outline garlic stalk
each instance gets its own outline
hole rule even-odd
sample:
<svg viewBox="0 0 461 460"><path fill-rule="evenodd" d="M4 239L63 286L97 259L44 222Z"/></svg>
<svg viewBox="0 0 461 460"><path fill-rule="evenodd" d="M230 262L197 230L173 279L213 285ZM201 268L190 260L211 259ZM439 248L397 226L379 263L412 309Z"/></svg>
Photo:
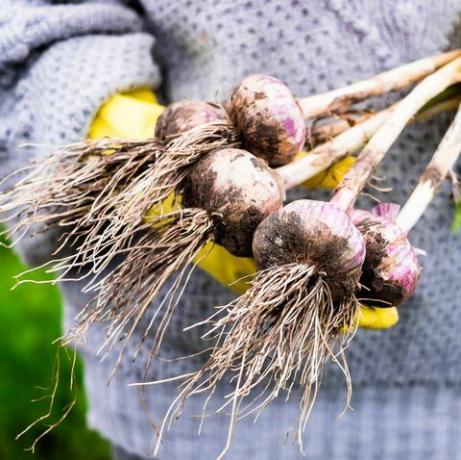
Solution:
<svg viewBox="0 0 461 460"><path fill-rule="evenodd" d="M435 194L444 180L452 169L461 151L461 109L460 107L454 120L428 165L425 169L416 187L397 217L396 222L404 231L408 233L418 221L432 200Z"/></svg>
<svg viewBox="0 0 461 460"><path fill-rule="evenodd" d="M398 109L393 112L379 130L371 139L359 156L356 163L346 175L337 190L332 200L336 204L342 209L352 209L359 193L364 187L370 176L406 125L426 103L450 86L461 81L461 58L457 58L426 78L414 88L412 92L399 103Z"/></svg>
<svg viewBox="0 0 461 460"><path fill-rule="evenodd" d="M393 90L398 90L422 79L461 55L461 50L456 50L431 57L422 59L384 72L370 78L357 82L345 87L333 90L329 92L301 99L299 102L305 118L316 118L338 112L344 111L349 105L387 92Z"/></svg>

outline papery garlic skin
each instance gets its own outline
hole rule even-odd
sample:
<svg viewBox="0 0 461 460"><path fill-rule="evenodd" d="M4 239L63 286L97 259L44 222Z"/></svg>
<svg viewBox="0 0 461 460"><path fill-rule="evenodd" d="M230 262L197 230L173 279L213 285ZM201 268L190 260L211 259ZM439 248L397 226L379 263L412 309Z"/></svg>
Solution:
<svg viewBox="0 0 461 460"><path fill-rule="evenodd" d="M259 268L264 269L274 266L286 264L297 263L315 267L317 272L327 283L334 299L339 299L353 294L357 286L361 273L361 268L365 258L365 243L360 233L352 223L347 214L333 204L327 202L310 200L299 200L291 203L269 216L258 226L253 239L253 253Z"/></svg>
<svg viewBox="0 0 461 460"><path fill-rule="evenodd" d="M363 273L360 281L363 286L359 297L364 301L380 307L388 307L400 305L414 293L421 273L421 269L416 252L409 241L407 235L395 222L399 207L392 203L382 203L370 211L355 210L350 213L352 220L362 234L366 243L367 252L363 268Z"/></svg>
<svg viewBox="0 0 461 460"><path fill-rule="evenodd" d="M191 129L210 122L222 120L226 120L227 116L223 108L217 105L201 101L182 101L169 104L159 117L156 124L155 131L156 139L165 143L174 138L190 130Z"/></svg>
<svg viewBox="0 0 461 460"><path fill-rule="evenodd" d="M304 117L299 104L287 86L281 81L271 76L256 74L245 78L232 94L230 112L231 117L241 133L244 147L256 156L263 158L272 166L280 166L288 163L303 147L306 137L306 131Z"/></svg>
<svg viewBox="0 0 461 460"><path fill-rule="evenodd" d="M242 149L226 148L210 153L193 166L186 180L183 198L184 206L205 209L214 224L215 242L222 245L236 256L245 257L251 256L252 252L251 248L253 235L256 228L264 218L281 208L283 204L284 192L281 188L275 174L268 166L265 161Z"/></svg>

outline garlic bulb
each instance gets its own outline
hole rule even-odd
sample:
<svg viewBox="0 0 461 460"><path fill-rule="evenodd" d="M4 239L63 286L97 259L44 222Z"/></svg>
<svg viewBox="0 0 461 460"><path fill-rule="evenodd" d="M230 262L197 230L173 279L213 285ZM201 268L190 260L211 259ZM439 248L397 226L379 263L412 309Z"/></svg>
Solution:
<svg viewBox="0 0 461 460"><path fill-rule="evenodd" d="M360 296L381 307L399 305L414 293L421 271L416 252L410 243L406 233L394 222L399 210L399 205L391 203L383 203L375 207L371 211L355 210L351 212L351 218L365 239L367 251L361 279L362 288Z"/></svg>

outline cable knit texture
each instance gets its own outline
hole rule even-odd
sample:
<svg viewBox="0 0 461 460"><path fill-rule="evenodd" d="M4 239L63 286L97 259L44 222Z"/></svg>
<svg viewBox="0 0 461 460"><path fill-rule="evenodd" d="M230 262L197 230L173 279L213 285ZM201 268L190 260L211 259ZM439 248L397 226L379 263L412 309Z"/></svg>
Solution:
<svg viewBox="0 0 461 460"><path fill-rule="evenodd" d="M169 101L191 98L208 100L225 99L242 77L255 72L267 73L284 80L299 97L325 91L415 59L461 45L460 0L202 0L75 1L3 0L0 15L0 168L3 176L51 149L21 146L25 143L56 145L83 139L100 104L115 92L145 86L157 88L160 82L158 63L163 75L161 90ZM449 232L451 216L450 188L447 182L411 235L412 244L426 251L422 280L414 297L402 307L400 325L389 331L358 331L347 353L355 390L354 409L335 422L345 401L342 378L332 365L328 372L314 414L305 434L305 449L311 459L461 459L461 359L459 274L461 270L461 237ZM94 326L81 348L86 364L86 385L90 404L89 423L117 445L137 455L148 455L154 435L136 389L126 385L142 379L143 355L133 363L129 358L131 346L109 388L105 383L118 356L115 349L102 364L94 354L104 339L104 330ZM152 363L147 379L165 378L195 369L202 360L171 360L204 348L198 329L183 333L182 328L208 316L213 306L227 302L233 295L197 269L194 273L165 337L162 358ZM407 128L379 170L394 191L377 197L403 203L440 140L448 123L445 116ZM292 459L301 456L290 435L284 446L284 434L296 421L297 403L279 400L256 422L242 420L228 458ZM165 440L160 459L212 459L224 444L228 418L210 417L200 438L195 435L200 421L190 415L200 413L200 400L192 400ZM18 244L18 250L29 263L39 264L49 259L57 234L35 231ZM157 420L175 394L172 384L145 388L144 399ZM68 325L85 302L79 283L62 284ZM210 404L216 406L227 388L221 388Z"/></svg>

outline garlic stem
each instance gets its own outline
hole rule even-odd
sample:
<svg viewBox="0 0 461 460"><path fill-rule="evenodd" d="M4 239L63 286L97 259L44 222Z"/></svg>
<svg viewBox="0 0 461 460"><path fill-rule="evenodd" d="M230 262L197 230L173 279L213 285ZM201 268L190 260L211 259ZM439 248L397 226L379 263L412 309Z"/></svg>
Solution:
<svg viewBox="0 0 461 460"><path fill-rule="evenodd" d="M378 96L389 91L402 89L412 83L419 81L456 58L461 56L461 50L457 50L426 58L424 58L384 72L350 85L321 94L308 97L299 100L299 103L306 119L317 118L337 112L341 112L350 105L372 97Z"/></svg>
<svg viewBox="0 0 461 460"><path fill-rule="evenodd" d="M309 137L317 144L324 143L329 141L354 126L368 119L376 114L376 112L366 112L364 113L345 113L346 117L337 117L326 122L320 125L315 125L310 128L310 133ZM425 121L440 113L445 112L456 111L461 101L461 95L458 90L455 94L429 105L427 108L424 108L415 116L414 121Z"/></svg>
<svg viewBox="0 0 461 460"><path fill-rule="evenodd" d="M461 105L456 116L442 140L431 160L421 176L418 184L401 210L397 218L396 222L407 234L417 222L425 211L442 183L453 167L461 152Z"/></svg>
<svg viewBox="0 0 461 460"><path fill-rule="evenodd" d="M332 199L335 204L345 211L352 208L359 194L366 184L371 175L404 128L420 109L430 100L455 83L461 81L461 58L457 58L427 77L412 90L399 104L397 109L393 111L381 127L374 135L359 156L355 163L344 177Z"/></svg>
<svg viewBox="0 0 461 460"><path fill-rule="evenodd" d="M326 142L335 137L359 123L360 123L373 116L377 112L351 113L347 112L341 117L337 117L328 120L324 123L320 124L313 124L309 129L309 133L307 137L307 142L311 142L317 145Z"/></svg>
<svg viewBox="0 0 461 460"><path fill-rule="evenodd" d="M382 125L392 112L397 107L398 103L388 108L369 116L362 121L342 132L330 141L320 145L308 152L300 152L294 161L276 169L277 174L282 177L284 186L286 190L301 184L330 167L335 162L341 160L344 156L358 152L369 141L372 136ZM450 99L439 102L424 109L415 116L411 121L416 121L425 120L439 113L456 109L460 103L460 96L456 95Z"/></svg>
<svg viewBox="0 0 461 460"><path fill-rule="evenodd" d="M277 173L283 178L285 188L289 189L300 184L326 169L334 163L348 154L354 153L360 150L367 143L370 138L382 125L390 115L395 106L393 106L385 110L379 112L360 123L345 131L330 141L320 145L309 152L303 152L293 161L283 166L276 169Z"/></svg>

